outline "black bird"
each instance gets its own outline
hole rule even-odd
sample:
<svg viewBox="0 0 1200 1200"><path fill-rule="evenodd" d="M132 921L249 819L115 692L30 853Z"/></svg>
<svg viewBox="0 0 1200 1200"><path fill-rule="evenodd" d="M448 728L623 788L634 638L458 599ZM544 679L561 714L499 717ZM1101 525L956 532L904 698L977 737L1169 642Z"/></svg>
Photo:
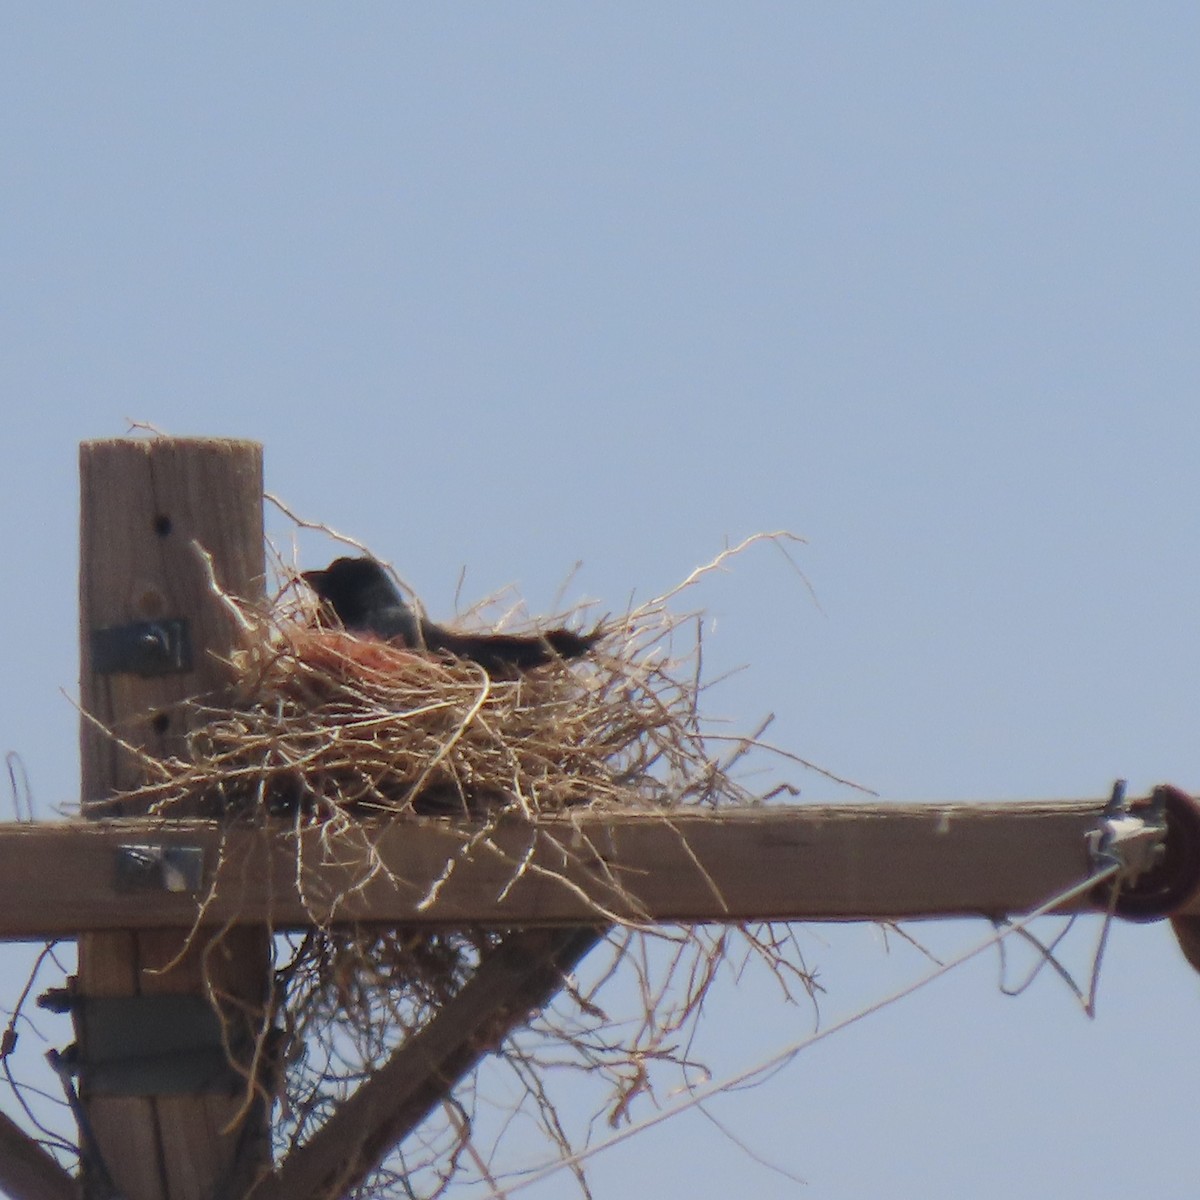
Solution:
<svg viewBox="0 0 1200 1200"><path fill-rule="evenodd" d="M323 570L305 571L301 577L349 631L370 633L412 648L448 654L476 662L490 674L506 674L542 665L557 658L572 659L585 655L599 639L601 633L581 634L565 629L554 629L538 635L468 634L454 632L415 614L404 601L393 580L378 561L367 557L340 557Z"/></svg>

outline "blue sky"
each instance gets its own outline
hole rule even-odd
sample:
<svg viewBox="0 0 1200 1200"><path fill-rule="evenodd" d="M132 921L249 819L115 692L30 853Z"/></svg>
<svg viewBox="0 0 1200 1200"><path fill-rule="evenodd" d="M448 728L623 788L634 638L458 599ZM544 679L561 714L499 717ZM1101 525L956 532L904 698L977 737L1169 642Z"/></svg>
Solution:
<svg viewBox="0 0 1200 1200"><path fill-rule="evenodd" d="M710 695L714 712L745 728L774 711L776 741L898 801L1103 796L1116 776L1197 789L1198 646L1195 631L1200 290L1200 13L1192 5L968 4L208 5L202 10L135 4L8 7L0 19L0 377L10 441L0 485L6 685L0 697L0 742L23 756L43 815L76 795L76 652L77 442L124 433L126 416L178 433L257 438L265 444L268 486L300 512L354 534L394 561L436 617L450 615L461 570L468 601L514 582L537 612L580 561L572 592L615 610L663 591L726 544L759 529L788 528L809 539L797 556L820 606L777 557L759 550L704 587L710 669L748 668ZM980 961L807 1053L761 1088L727 1097L712 1110L756 1150L808 1180L804 1188L760 1166L694 1113L593 1160L596 1195L863 1197L1193 1195L1200 1181L1189 1147L1199 981L1158 926L1115 931L1094 1023L1049 976L1016 1000L997 995L994 959ZM854 1012L921 970L919 959L864 928L804 933L828 991L827 1015ZM752 985L713 1004L715 1055L732 1070L805 1033L809 1020ZM928 931L939 946L965 945L986 930L964 923ZM1074 930L1067 957L1085 975L1096 929ZM307 539L305 565L322 565L328 547ZM805 799L842 798L814 776ZM564 1195L563 1178L523 1194Z"/></svg>

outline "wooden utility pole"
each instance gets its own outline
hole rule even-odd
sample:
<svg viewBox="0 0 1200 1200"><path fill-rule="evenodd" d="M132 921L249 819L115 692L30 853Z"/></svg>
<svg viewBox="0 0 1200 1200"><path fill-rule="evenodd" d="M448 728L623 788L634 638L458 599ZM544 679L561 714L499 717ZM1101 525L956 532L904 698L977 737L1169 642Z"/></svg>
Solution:
<svg viewBox="0 0 1200 1200"><path fill-rule="evenodd" d="M190 698L220 698L228 683L223 662L237 642L236 624L210 583L210 569L226 593L253 602L264 598L261 447L243 442L159 439L92 443L82 446L81 607L84 811L93 820L55 825L0 825L0 941L78 936L80 969L72 1001L77 1032L84 1200L335 1200L360 1183L451 1091L468 1070L558 991L566 975L612 922L835 921L1026 913L1089 878L1099 863L1146 855L1117 912L1141 919L1171 914L1187 957L1200 969L1200 808L1174 788L1158 788L1145 820L1103 802L762 807L726 812L625 813L578 811L534 821L503 819L485 828L441 820L361 821L334 838L323 829L233 828L202 809L161 816L112 806L112 797L140 782L139 754L186 756ZM268 1102L245 1075L251 1044L270 1022L271 929L309 928L324 926L498 927L507 931L464 986L281 1164L271 1162ZM0 1115L0 1186L18 1200L80 1200L80 1186L12 1122ZM1105 906L1107 893L1075 892L1071 909Z"/></svg>
<svg viewBox="0 0 1200 1200"><path fill-rule="evenodd" d="M252 603L265 595L261 447L254 443L194 438L86 442L81 449L81 698L85 715L82 730L82 797L84 809L140 782L137 749L159 757L186 754L187 698L223 692L229 684L222 661L236 645L236 626L210 585L201 547L223 589ZM264 928L245 927L191 938L187 923L173 929L93 933L80 937L76 1013L80 1057L85 1190L98 1200L110 1186L125 1200L202 1200L243 1194L253 1176L270 1167L266 1105L250 1091L250 1082L216 1062L224 1035L240 1050L262 1021L269 983L269 942ZM163 894L152 889L139 894L139 903L152 909ZM210 1016L219 1011L223 1032Z"/></svg>

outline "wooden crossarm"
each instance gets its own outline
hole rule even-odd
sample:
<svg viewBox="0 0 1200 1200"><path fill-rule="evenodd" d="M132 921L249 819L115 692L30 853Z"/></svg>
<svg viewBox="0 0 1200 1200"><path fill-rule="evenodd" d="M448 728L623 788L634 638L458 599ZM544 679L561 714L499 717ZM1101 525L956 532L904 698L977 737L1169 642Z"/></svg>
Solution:
<svg viewBox="0 0 1200 1200"><path fill-rule="evenodd" d="M1090 869L1086 838L1101 819L1101 801L988 804L810 805L677 813L668 818L645 814L583 813L536 822L505 821L480 839L478 829L438 819L362 825L326 843L319 828L296 837L284 829L224 830L210 822L126 821L0 826L0 940L68 937L83 931L188 927L198 917L204 924L273 924L276 929L306 927L318 922L431 925L566 926L609 921L867 920L1023 913L1084 878ZM200 893L121 890L116 857L130 844L199 847L205 860ZM372 863L380 868L368 884L355 889ZM434 894L437 882L455 855L458 863Z"/></svg>

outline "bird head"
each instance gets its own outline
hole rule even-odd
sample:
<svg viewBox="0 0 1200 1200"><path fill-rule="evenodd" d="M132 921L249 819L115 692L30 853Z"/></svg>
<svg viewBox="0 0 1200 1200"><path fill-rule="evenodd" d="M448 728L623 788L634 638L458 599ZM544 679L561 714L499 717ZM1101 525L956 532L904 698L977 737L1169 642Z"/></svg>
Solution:
<svg viewBox="0 0 1200 1200"><path fill-rule="evenodd" d="M360 625L382 606L403 604L397 588L383 566L372 557L357 557L340 557L324 569L302 572L301 577L336 615L347 629L352 629Z"/></svg>

